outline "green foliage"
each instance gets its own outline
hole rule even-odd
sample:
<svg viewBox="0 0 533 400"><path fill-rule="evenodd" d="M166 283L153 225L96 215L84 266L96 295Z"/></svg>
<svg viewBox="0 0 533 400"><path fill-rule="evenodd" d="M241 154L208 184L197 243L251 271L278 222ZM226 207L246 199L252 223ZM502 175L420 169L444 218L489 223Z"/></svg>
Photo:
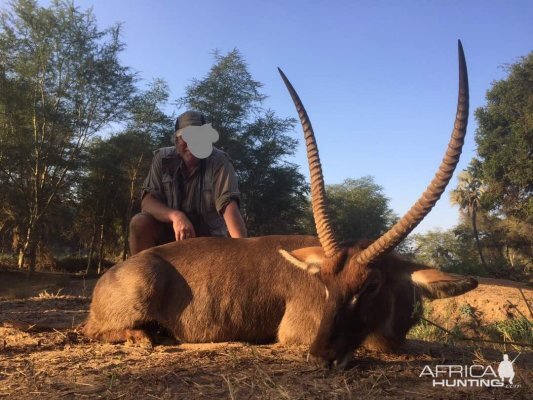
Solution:
<svg viewBox="0 0 533 400"><path fill-rule="evenodd" d="M533 325L529 320L523 317L519 317L493 323L482 328L484 334L494 340L508 341L522 343L533 343Z"/></svg>
<svg viewBox="0 0 533 400"><path fill-rule="evenodd" d="M75 229L82 242L90 248L100 228L104 229L102 241L112 248L118 248L123 230L114 230L114 223L118 220L121 227L128 223L126 214L130 207L130 192L138 199L140 182L144 177L139 174L139 168L145 169L149 167L150 153L153 143L150 138L130 131L126 131L113 135L106 140L98 139L92 142L87 152L86 175L81 179L77 192L79 210L76 220Z"/></svg>
<svg viewBox="0 0 533 400"><path fill-rule="evenodd" d="M482 269L478 268L479 264L476 254L473 240L461 240L454 231L450 230L446 231L438 230L433 230L422 234L417 234L413 235L413 239L414 255L418 261L445 271L456 272L468 274L473 274L483 273Z"/></svg>
<svg viewBox="0 0 533 400"><path fill-rule="evenodd" d="M477 253L477 249L472 230L468 223L461 223L454 228L446 231L438 230L429 231L423 234L412 235L412 256L418 261L445 271L467 275L483 276L519 280L527 279L528 271L526 261L502 243L502 237L494 230L486 230L486 224L495 222L484 220L481 228L484 232L483 242L485 243L486 265L481 264Z"/></svg>
<svg viewBox="0 0 533 400"><path fill-rule="evenodd" d="M467 303L464 303L460 306L459 311L460 315L467 318L473 318L475 315L475 310L471 305Z"/></svg>
<svg viewBox="0 0 533 400"><path fill-rule="evenodd" d="M457 311L461 318L456 318L456 313L451 303L445 308L445 315L440 317L444 324L443 329L439 328L436 324L428 322L432 320L433 311L431 305L425 302L423 315L425 319L421 319L409 332L409 337L429 341L454 344L458 341L470 339L483 341L483 340L507 342L528 343L533 343L533 325L531 321L522 316L492 323L485 325L480 324L474 308L470 305L466 303L461 305Z"/></svg>
<svg viewBox="0 0 533 400"><path fill-rule="evenodd" d="M101 265L104 253L116 253L116 249L121 249L123 259L126 255L129 224L134 209L140 204L140 187L152 160L151 149L168 144L168 132L172 130L173 120L161 110L168 100L168 87L164 81L156 80L144 91L139 93L133 98L129 109L130 115L128 123L123 131L115 134L104 140L99 138L93 141L87 150L87 162L84 167L85 173L77 188L78 207L79 211L76 219L75 230L80 239L90 251L86 268L90 269L94 252L98 257L98 265Z"/></svg>
<svg viewBox="0 0 533 400"><path fill-rule="evenodd" d="M460 209L470 216L480 208L481 199L485 190L483 183L479 177L474 175L471 171L466 170L459 173L458 180L458 184L456 188L450 192L450 200L453 205L458 205Z"/></svg>
<svg viewBox="0 0 533 400"><path fill-rule="evenodd" d="M327 196L331 209L332 222L339 237L344 239L363 238L373 239L378 237L382 234L394 223L397 218L389 206L389 199L385 197L382 187L375 183L372 177L368 176L357 179L347 179L342 184L334 185L328 185L327 190Z"/></svg>
<svg viewBox="0 0 533 400"><path fill-rule="evenodd" d="M482 264L486 264L487 273L493 276L518 278L526 276L530 271L533 260L533 197L533 122L533 52L514 64L507 67L508 75L505 79L494 82L486 94L487 104L475 111L478 127L476 137L478 157L472 160L467 170L460 175L458 187L451 193L452 203L458 204L464 216L470 217L470 223L458 226L456 230L458 236L465 240L475 240Z"/></svg>
<svg viewBox="0 0 533 400"><path fill-rule="evenodd" d="M481 179L481 164L479 160L473 159L468 169L460 174L457 188L451 192L451 203L459 205L461 211L460 222L453 230L455 237L464 243L475 242L481 263L478 267L474 261L460 256L468 267L463 269L477 274L514 279L523 279L528 275L531 267L532 257L533 230L528 222L490 210L491 200L487 198L486 184Z"/></svg>
<svg viewBox="0 0 533 400"><path fill-rule="evenodd" d="M451 203L459 206L460 210L468 216L471 220L471 224L473 233L481 263L486 268L486 262L483 256L482 248L477 227L477 214L485 188L479 176L478 169L473 167L464 171L459 174L457 188L451 191L450 196Z"/></svg>
<svg viewBox="0 0 533 400"><path fill-rule="evenodd" d="M449 344L454 344L457 338L460 338L464 336L458 325L454 325L450 330L455 336L449 334L426 320L431 318L433 312L432 307L428 304L423 305L425 306L420 305L421 309L423 306L423 316L425 319L421 319L416 325L412 327L408 334L409 337L421 340Z"/></svg>
<svg viewBox="0 0 533 400"><path fill-rule="evenodd" d="M69 1L53 1L48 8L40 7L32 0L13 1L9 10L2 11L0 17L0 129L0 182L7 192L3 196L9 201L6 215L16 215L13 231L17 231L21 239L19 245L19 266L23 266L25 257L29 256L30 270L34 268L38 241L42 241L43 231L54 211L68 203L71 187L78 177L82 152L89 139L109 123L122 118L134 89L133 85L134 77L128 68L121 65L118 56L123 47L119 39L119 26L100 31L91 12L81 12Z"/></svg>
<svg viewBox="0 0 533 400"><path fill-rule="evenodd" d="M151 161L150 149L167 145L174 120L163 111L170 93L164 80L154 80L144 92L134 88L136 76L118 60L123 47L119 25L100 31L91 11L81 11L69 1L52 1L48 7L40 7L35 0L14 0L0 15L0 251L8 253L17 252L21 267L25 262L34 269L39 253L47 263L57 263L47 246L63 251L79 242L87 250L87 269L96 259L101 267L105 253L125 255L128 222L139 201L139 188ZM533 57L533 52L509 68L509 77L493 84L487 95L487 105L476 110L478 156L460 176L458 187L451 193L451 200L460 207L462 220L453 230L414 235L411 240L415 256L421 261L452 272L522 279L531 272L533 241L533 157ZM305 180L295 164L287 160L295 151L297 140L289 135L296 125L294 118L282 118L262 106L266 97L261 91L263 84L253 79L241 54L235 50L223 55L215 51L213 66L204 78L192 80L179 104L205 113L220 133L219 146L233 157L243 196L242 208L250 235L281 233L315 233ZM330 186L326 188L334 226L340 239L377 238L397 220L382 189L370 176ZM115 132L104 139L97 137L113 121L121 124ZM507 325L508 336L518 336Z"/></svg>
<svg viewBox="0 0 533 400"><path fill-rule="evenodd" d="M374 182L373 176L369 176L356 179L347 179L341 184L326 185L326 192L332 224L335 228L335 233L340 240L346 240L366 238L375 239L385 232L397 219L389 205L389 199L384 195L382 187ZM305 226L307 232L314 233L315 229L311 209L309 205Z"/></svg>
<svg viewBox="0 0 533 400"><path fill-rule="evenodd" d="M519 221L513 218L484 213L478 213L478 220L480 240L486 260L485 268L487 271L481 275L520 280L526 279L531 270L532 250L530 243L532 243L532 231L528 229L529 224L523 221ZM466 217L462 217L461 223L456 226L453 231L457 238L465 242L474 242L474 233L471 226Z"/></svg>
<svg viewBox="0 0 533 400"><path fill-rule="evenodd" d="M126 127L126 131L147 137L158 147L169 146L169 132L173 132L174 121L172 117L166 114L163 108L168 103L169 97L169 88L167 83L162 79L156 79L149 84L147 89L136 94L134 97L128 110L129 114L129 120Z"/></svg>
<svg viewBox="0 0 533 400"><path fill-rule="evenodd" d="M299 224L305 212L307 187L303 176L298 170L297 166L287 161L286 157L293 155L297 142L286 134L294 128L295 120L291 118L280 118L272 111L263 109L262 104L266 96L260 92L262 84L253 79L242 56L236 49L225 55L214 52L215 62L207 76L201 80L195 80L186 89L186 95L178 102L183 106L204 112L220 134L220 139L217 145L232 157L239 180L239 188L242 194L242 208L249 235L260 235L276 233L293 233L298 230Z"/></svg>
<svg viewBox="0 0 533 400"><path fill-rule="evenodd" d="M510 216L533 223L533 156L533 89L533 52L508 68L509 74L507 78L493 83L492 88L486 93L487 105L476 110L475 115L479 126L476 133L477 151L480 158L482 172L492 204L491 208Z"/></svg>

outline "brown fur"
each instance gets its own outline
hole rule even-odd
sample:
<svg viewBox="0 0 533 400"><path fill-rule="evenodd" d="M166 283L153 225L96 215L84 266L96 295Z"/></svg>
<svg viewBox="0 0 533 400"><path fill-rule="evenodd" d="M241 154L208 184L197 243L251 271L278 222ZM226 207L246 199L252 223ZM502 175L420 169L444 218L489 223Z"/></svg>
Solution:
<svg viewBox="0 0 533 400"><path fill-rule="evenodd" d="M376 348L388 350L402 343L407 332L418 318L412 313L421 295L431 294L432 278L447 279L448 288L436 290L440 295L446 291L456 294L472 289L476 285L465 278L432 273L423 274L424 266L412 263L392 254L375 265L363 266L354 264L355 255L365 246L360 244L348 246L336 257L327 260L320 251L298 249L318 246L317 238L306 236L268 236L248 239L200 238L168 244L147 250L113 267L102 276L95 288L89 316L84 329L85 334L93 339L110 342L134 341L142 344L153 341L146 328L150 324L159 324L178 340L188 342L244 341L254 343L280 342L290 344L312 344L311 353L326 360L339 360L364 341ZM315 276L295 267L278 252L282 249L291 252L291 257L301 257L318 266L328 266ZM420 290L411 278L415 273L424 278ZM375 293L367 294L369 284L378 285ZM356 296L356 305L346 306L352 297ZM449 290L458 281L460 287ZM326 286L331 296L326 300Z"/></svg>
<svg viewBox="0 0 533 400"><path fill-rule="evenodd" d="M318 323L301 311L308 309L320 315L320 301L314 299L317 291L321 301L326 292L319 280L293 267L278 254L280 248L291 249L317 244L317 239L312 237L284 236L243 239L202 238L173 243L147 250L115 266L103 275L95 288L89 316L84 332L90 337L101 340L120 337L116 332L120 330L140 328L147 323L154 321L167 328L177 339L188 342L246 341L256 343L273 342L279 337L288 342L297 343L310 343ZM292 328L295 324L301 327L297 332Z"/></svg>

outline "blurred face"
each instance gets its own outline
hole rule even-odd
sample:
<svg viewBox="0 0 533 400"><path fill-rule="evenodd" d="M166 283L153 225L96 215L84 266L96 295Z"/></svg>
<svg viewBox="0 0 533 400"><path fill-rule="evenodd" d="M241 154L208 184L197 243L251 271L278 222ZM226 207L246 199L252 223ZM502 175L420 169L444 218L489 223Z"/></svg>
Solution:
<svg viewBox="0 0 533 400"><path fill-rule="evenodd" d="M194 167L198 164L200 160L193 155L190 151L186 143L181 136L176 138L176 148L178 152L178 153L184 161L188 168L189 167Z"/></svg>

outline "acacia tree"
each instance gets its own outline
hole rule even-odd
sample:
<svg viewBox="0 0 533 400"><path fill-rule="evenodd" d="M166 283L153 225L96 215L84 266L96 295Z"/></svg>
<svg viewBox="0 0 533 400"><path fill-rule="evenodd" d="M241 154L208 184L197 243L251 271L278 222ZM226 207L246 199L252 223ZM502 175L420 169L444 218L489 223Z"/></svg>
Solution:
<svg viewBox="0 0 533 400"><path fill-rule="evenodd" d="M487 275L489 271L485 268L481 271L475 268L478 264L476 260L476 251L471 240L462 240L455 230L449 230L443 231L438 229L426 232L423 234L416 234L412 235L413 254L418 261L446 271L462 273L470 273Z"/></svg>
<svg viewBox="0 0 533 400"><path fill-rule="evenodd" d="M17 208L17 230L22 233L18 266L23 267L27 256L30 272L35 268L35 254L43 222L60 193L70 186L75 179L80 155L89 139L109 123L122 117L133 90L134 75L117 59L123 47L119 37L120 29L119 25L100 31L91 11L82 12L69 1L53 1L48 8L38 6L35 0L17 0L12 3L9 10L2 11L0 17L0 80L3 90L0 96L1 124L0 182L12 188L19 200Z"/></svg>
<svg viewBox="0 0 533 400"><path fill-rule="evenodd" d="M88 150L88 160L85 168L86 172L78 186L79 212L76 225L78 234L86 244L88 251L87 271L89 271L95 253L100 272L105 248L113 252L121 248L122 260L127 256L127 240L129 232L129 224L134 208L140 201L140 186L145 177L144 172L148 170L151 159L151 149L159 146L164 142L168 143L169 134L172 130L173 121L162 109L168 100L169 90L166 83L159 79L151 83L148 89L137 94L128 108L128 121L123 130L105 139L97 139L92 142Z"/></svg>
<svg viewBox="0 0 533 400"><path fill-rule="evenodd" d="M167 115L163 109L169 101L169 86L163 79L156 79L149 85L148 89L142 92L135 97L129 110L131 117L124 132L117 139L117 143L126 149L121 164L122 173L126 177L128 198L121 216L122 238L122 260L126 259L128 250L129 223L133 214L134 208L140 205L140 188L145 177L143 173L149 169L151 158L150 150L154 147L159 147L167 145L170 134L173 130L173 120L171 116Z"/></svg>
<svg viewBox="0 0 533 400"><path fill-rule="evenodd" d="M295 120L291 118L279 118L273 111L263 109L262 105L266 96L260 92L262 84L253 79L242 56L237 49L225 55L214 52L215 62L207 76L200 80L196 79L186 88L185 96L178 100L179 105L198 110L204 113L220 133L220 139L216 146L228 152L233 160L239 180L239 187L242 194L242 209L249 234L254 235L295 232L305 212L307 187L305 180L295 164L288 162L286 158L294 154L297 142L286 134L295 127Z"/></svg>
<svg viewBox="0 0 533 400"><path fill-rule="evenodd" d="M379 237L390 228L397 219L397 217L389 206L389 199L384 195L382 187L374 182L373 176L368 176L357 179L346 179L342 184L332 185L328 185L326 189L328 199L331 209L333 224L338 232L339 236L345 239L369 238L370 239Z"/></svg>
<svg viewBox="0 0 533 400"><path fill-rule="evenodd" d="M378 238L396 222L397 218L389 204L389 199L384 195L382 187L376 183L371 175L357 179L347 179L340 184L334 184L326 185L326 193L330 215L336 234L343 240L359 239L363 238L372 239ZM313 233L315 229L311 206L308 205L306 220L304 224L308 233Z"/></svg>
<svg viewBox="0 0 533 400"><path fill-rule="evenodd" d="M87 249L87 273L95 262L100 273L105 251L116 253L118 248L124 251L128 233L127 229L134 203L139 199L139 188L142 178L139 172L141 168L146 169L153 143L150 137L130 131L124 131L105 139L97 139L92 142L88 150L85 176L81 179L77 189L78 204L75 225L76 232Z"/></svg>

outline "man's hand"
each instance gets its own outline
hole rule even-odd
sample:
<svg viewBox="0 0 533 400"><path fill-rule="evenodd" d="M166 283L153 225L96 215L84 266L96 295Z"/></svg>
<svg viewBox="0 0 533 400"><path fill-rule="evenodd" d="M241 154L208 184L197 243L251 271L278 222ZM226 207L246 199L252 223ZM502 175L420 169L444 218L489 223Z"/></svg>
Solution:
<svg viewBox="0 0 533 400"><path fill-rule="evenodd" d="M166 223L172 223L176 241L192 238L196 236L194 228L191 222L183 212L169 208L160 200L149 193L144 196L141 205L142 211L146 212L153 216L158 221Z"/></svg>
<svg viewBox="0 0 533 400"><path fill-rule="evenodd" d="M177 241L196 237L194 228L191 222L183 212L175 211L170 214L170 217L175 235L175 240Z"/></svg>

